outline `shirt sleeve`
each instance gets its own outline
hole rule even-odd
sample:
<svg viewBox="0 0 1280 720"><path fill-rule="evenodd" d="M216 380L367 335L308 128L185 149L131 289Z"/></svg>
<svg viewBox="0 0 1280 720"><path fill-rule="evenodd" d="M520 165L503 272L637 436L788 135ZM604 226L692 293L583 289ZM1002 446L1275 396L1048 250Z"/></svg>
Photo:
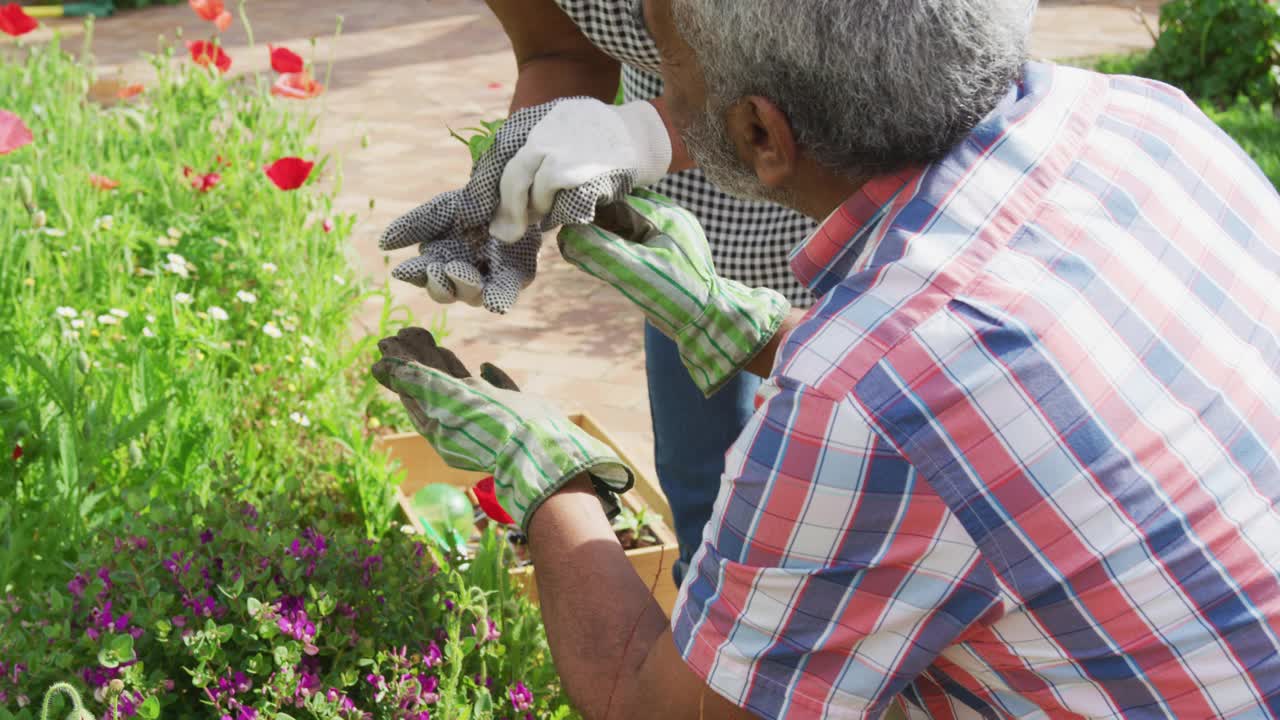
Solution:
<svg viewBox="0 0 1280 720"><path fill-rule="evenodd" d="M833 399L787 378L773 378L762 388L759 408L726 458L726 474L714 511L682 591L672 624L676 644L685 660L717 693L763 717L877 718L904 688L969 627L998 605L999 592L994 579L968 534L927 482L875 431L853 399Z"/></svg>

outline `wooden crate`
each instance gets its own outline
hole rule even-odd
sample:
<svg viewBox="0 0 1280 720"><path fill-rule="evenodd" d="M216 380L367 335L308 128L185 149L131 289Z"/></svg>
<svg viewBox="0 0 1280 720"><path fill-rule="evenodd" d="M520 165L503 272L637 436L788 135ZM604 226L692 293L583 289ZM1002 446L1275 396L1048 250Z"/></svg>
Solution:
<svg viewBox="0 0 1280 720"><path fill-rule="evenodd" d="M623 505L633 510L647 510L649 515L660 519L652 528L661 545L628 551L626 555L640 577L653 587L655 597L666 612L671 613L677 594L671 571L679 556L670 507L660 489L654 481L636 470L636 465L600 425L584 412L569 415L574 423L610 447L636 472L635 485L631 491L621 496ZM397 500L408 524L418 530L419 524L413 514L409 498L430 483L446 483L469 491L484 475L450 468L428 443L416 432L383 437L378 443L405 469L406 477L397 491ZM537 603L537 589L532 565L512 569L512 575L533 601Z"/></svg>

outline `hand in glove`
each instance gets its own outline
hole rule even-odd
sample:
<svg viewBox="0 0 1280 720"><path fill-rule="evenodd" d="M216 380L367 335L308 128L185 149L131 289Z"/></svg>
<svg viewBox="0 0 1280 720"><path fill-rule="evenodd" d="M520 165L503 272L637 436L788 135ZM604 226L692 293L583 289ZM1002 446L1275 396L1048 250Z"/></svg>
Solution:
<svg viewBox="0 0 1280 720"><path fill-rule="evenodd" d="M571 263L615 287L640 308L657 328L677 343L682 360L698 387L709 397L754 358L777 333L791 306L780 293L766 288L752 288L716 275L707 240L696 218L669 199L652 192L638 191L631 198L599 209L594 225L567 225L558 236L561 253Z"/></svg>
<svg viewBox="0 0 1280 720"><path fill-rule="evenodd" d="M465 188L443 194L393 222L384 234L379 247L390 251L418 244L421 256L397 266L392 276L426 288L435 301L446 303L459 300L504 314L534 278L542 231L564 224L591 222L597 206L617 200L635 188L654 183L664 176L671 162L671 146L667 130L655 107L643 101L616 107L593 99L571 98L519 110L502 124L490 149L481 155Z"/></svg>
<svg viewBox="0 0 1280 720"><path fill-rule="evenodd" d="M616 507L614 495L631 489L634 474L609 447L581 429L546 401L518 392L514 383L500 369L488 364L482 365L480 378L475 378L452 352L438 346L428 331L410 327L378 343L383 356L371 369L379 383L398 394L415 426L452 468L493 474L498 501L526 534L529 520L543 501L571 480L585 473L590 475L607 508Z"/></svg>

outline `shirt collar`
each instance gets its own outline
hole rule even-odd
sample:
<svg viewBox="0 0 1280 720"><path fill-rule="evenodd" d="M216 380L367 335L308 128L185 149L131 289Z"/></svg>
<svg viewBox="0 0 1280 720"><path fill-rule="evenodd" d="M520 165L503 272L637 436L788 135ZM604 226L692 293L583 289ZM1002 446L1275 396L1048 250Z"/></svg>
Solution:
<svg viewBox="0 0 1280 720"><path fill-rule="evenodd" d="M879 176L867 182L827 217L812 235L793 251L790 260L793 274L820 298L833 285L848 277L870 248L869 240L878 221L884 217L895 198L924 171L925 167L917 166L896 173Z"/></svg>

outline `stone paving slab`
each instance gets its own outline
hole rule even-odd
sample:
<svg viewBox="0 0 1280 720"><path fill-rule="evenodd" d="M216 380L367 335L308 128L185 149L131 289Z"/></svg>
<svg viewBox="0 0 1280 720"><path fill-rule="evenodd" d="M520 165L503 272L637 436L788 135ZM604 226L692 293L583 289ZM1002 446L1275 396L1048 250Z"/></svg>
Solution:
<svg viewBox="0 0 1280 720"><path fill-rule="evenodd" d="M257 44L252 50L240 21L223 37L237 74L269 73L266 42L309 52L314 37L314 57L334 63L327 94L306 108L322 111L317 142L338 159L343 177L337 208L360 215L351 246L352 259L377 285L387 282L391 262L410 256L407 250L387 259L376 247L377 234L392 218L437 194L465 183L470 165L466 149L449 137L448 127L461 128L504 115L516 70L504 33L481 0L384 0L352 3L335 0L255 0L248 5ZM510 315L497 317L473 308L454 306L448 309L449 344L470 364L489 360L507 369L526 390L550 396L568 410L587 410L609 429L650 475L652 444L644 372L641 316L615 292L565 265L549 242L544 249L539 277ZM1151 43L1146 31L1133 17L1133 2L1041 0L1031 51L1038 57L1079 57L1139 48ZM183 4L118 15L97 23L94 52L106 73L120 73L132 81L146 81L151 71L138 53L155 49L162 36L172 40L179 26L185 38L205 37L209 28ZM391 282L393 303L406 306L424 323L442 311L418 288ZM372 302L354 332L365 334L375 329L381 303ZM81 31L77 21L54 23L74 44ZM1142 5L1154 22L1158 2L1143 0ZM338 16L343 16L341 35L334 37Z"/></svg>

